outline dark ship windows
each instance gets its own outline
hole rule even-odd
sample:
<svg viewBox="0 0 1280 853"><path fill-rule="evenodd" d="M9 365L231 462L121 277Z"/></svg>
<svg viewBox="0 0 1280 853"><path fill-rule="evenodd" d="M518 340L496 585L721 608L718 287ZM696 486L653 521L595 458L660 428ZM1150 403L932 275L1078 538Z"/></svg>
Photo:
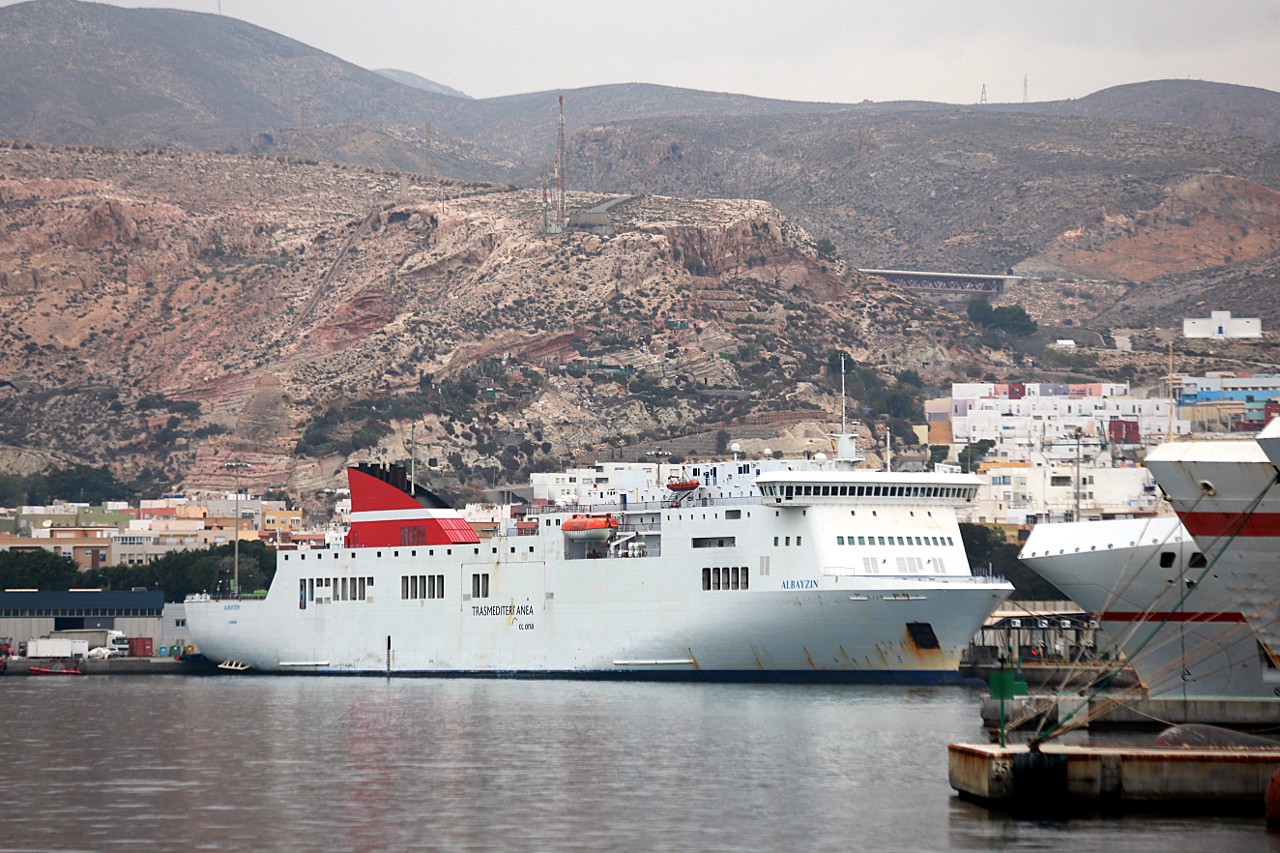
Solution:
<svg viewBox="0 0 1280 853"><path fill-rule="evenodd" d="M749 588L748 567L704 567L701 571L702 591L745 590Z"/></svg>
<svg viewBox="0 0 1280 853"><path fill-rule="evenodd" d="M444 597L444 575L414 575L401 577L401 587L402 599L436 599ZM373 578L367 578L367 586L373 586ZM361 595L363 596L363 585Z"/></svg>
<svg viewBox="0 0 1280 853"><path fill-rule="evenodd" d="M489 588L490 584L490 577L489 573L474 573L472 576L472 598L487 598L490 594Z"/></svg>

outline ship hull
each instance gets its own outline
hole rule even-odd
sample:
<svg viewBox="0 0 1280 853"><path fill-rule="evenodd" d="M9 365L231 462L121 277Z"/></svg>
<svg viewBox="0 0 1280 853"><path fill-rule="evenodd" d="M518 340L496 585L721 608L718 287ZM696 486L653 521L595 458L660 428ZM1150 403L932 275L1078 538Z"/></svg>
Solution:
<svg viewBox="0 0 1280 853"><path fill-rule="evenodd" d="M593 560L588 567L559 567L557 583L547 586L544 566L505 566L496 593L485 601L381 601L381 578L375 579L373 600L327 602L300 609L296 600L188 600L187 623L203 654L216 661L240 660L258 671L332 675L489 676L891 683L956 683L960 655L985 617L1008 594L1007 584L960 578L941 585L917 578L858 585L838 576L814 580L828 589L762 589L677 592L642 560ZM696 579L697 570L681 573Z"/></svg>
<svg viewBox="0 0 1280 853"><path fill-rule="evenodd" d="M1152 451L1146 462L1177 513L1231 594L1236 609L1244 615L1262 643L1274 653L1280 650L1280 602L1275 591L1280 588L1280 483L1274 458L1279 459L1280 421L1275 421L1254 441L1199 441L1165 444Z"/></svg>
<svg viewBox="0 0 1280 853"><path fill-rule="evenodd" d="M1265 666L1252 631L1220 576L1205 569L1199 549L1176 517L1078 522L1035 526L1019 558L1088 612L1099 623L1098 652L1122 653L1151 695L1274 697L1280 675Z"/></svg>

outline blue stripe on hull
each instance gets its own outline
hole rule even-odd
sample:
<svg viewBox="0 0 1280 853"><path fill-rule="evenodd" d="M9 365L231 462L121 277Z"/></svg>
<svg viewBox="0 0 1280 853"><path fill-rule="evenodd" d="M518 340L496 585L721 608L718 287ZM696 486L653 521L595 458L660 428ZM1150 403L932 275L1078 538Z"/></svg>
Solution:
<svg viewBox="0 0 1280 853"><path fill-rule="evenodd" d="M452 678L533 680L569 680L734 683L827 684L896 685L904 686L939 685L983 686L982 680L962 676L956 671L762 671L758 670L680 671L605 670L597 671L436 671L286 671L266 672L251 670L237 674L340 677Z"/></svg>

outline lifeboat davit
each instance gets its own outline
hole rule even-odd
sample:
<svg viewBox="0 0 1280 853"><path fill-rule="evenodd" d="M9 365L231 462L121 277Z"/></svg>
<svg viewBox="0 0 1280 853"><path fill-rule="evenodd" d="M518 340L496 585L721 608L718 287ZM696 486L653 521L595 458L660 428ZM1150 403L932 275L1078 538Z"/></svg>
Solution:
<svg viewBox="0 0 1280 853"><path fill-rule="evenodd" d="M566 538L577 541L605 541L611 538L618 528L618 521L610 515L598 516L589 516L575 515L563 522L561 528Z"/></svg>
<svg viewBox="0 0 1280 853"><path fill-rule="evenodd" d="M678 480L673 479L668 481L667 486L668 489L675 492L687 492L695 490L702 485L698 479Z"/></svg>

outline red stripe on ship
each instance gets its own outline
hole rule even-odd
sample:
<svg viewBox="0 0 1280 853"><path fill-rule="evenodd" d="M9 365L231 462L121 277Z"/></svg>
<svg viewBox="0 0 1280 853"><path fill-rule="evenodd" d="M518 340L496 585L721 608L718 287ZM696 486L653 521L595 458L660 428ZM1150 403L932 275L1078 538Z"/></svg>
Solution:
<svg viewBox="0 0 1280 853"><path fill-rule="evenodd" d="M1109 611L1103 613L1103 620L1117 622L1154 622L1199 623L1204 622L1233 623L1242 623L1247 621L1242 614L1233 612L1152 612L1130 611Z"/></svg>
<svg viewBox="0 0 1280 853"><path fill-rule="evenodd" d="M1252 538L1257 537L1280 537L1280 513L1254 513L1243 519L1236 513L1200 512L1178 513L1186 529L1195 537L1239 536Z"/></svg>

